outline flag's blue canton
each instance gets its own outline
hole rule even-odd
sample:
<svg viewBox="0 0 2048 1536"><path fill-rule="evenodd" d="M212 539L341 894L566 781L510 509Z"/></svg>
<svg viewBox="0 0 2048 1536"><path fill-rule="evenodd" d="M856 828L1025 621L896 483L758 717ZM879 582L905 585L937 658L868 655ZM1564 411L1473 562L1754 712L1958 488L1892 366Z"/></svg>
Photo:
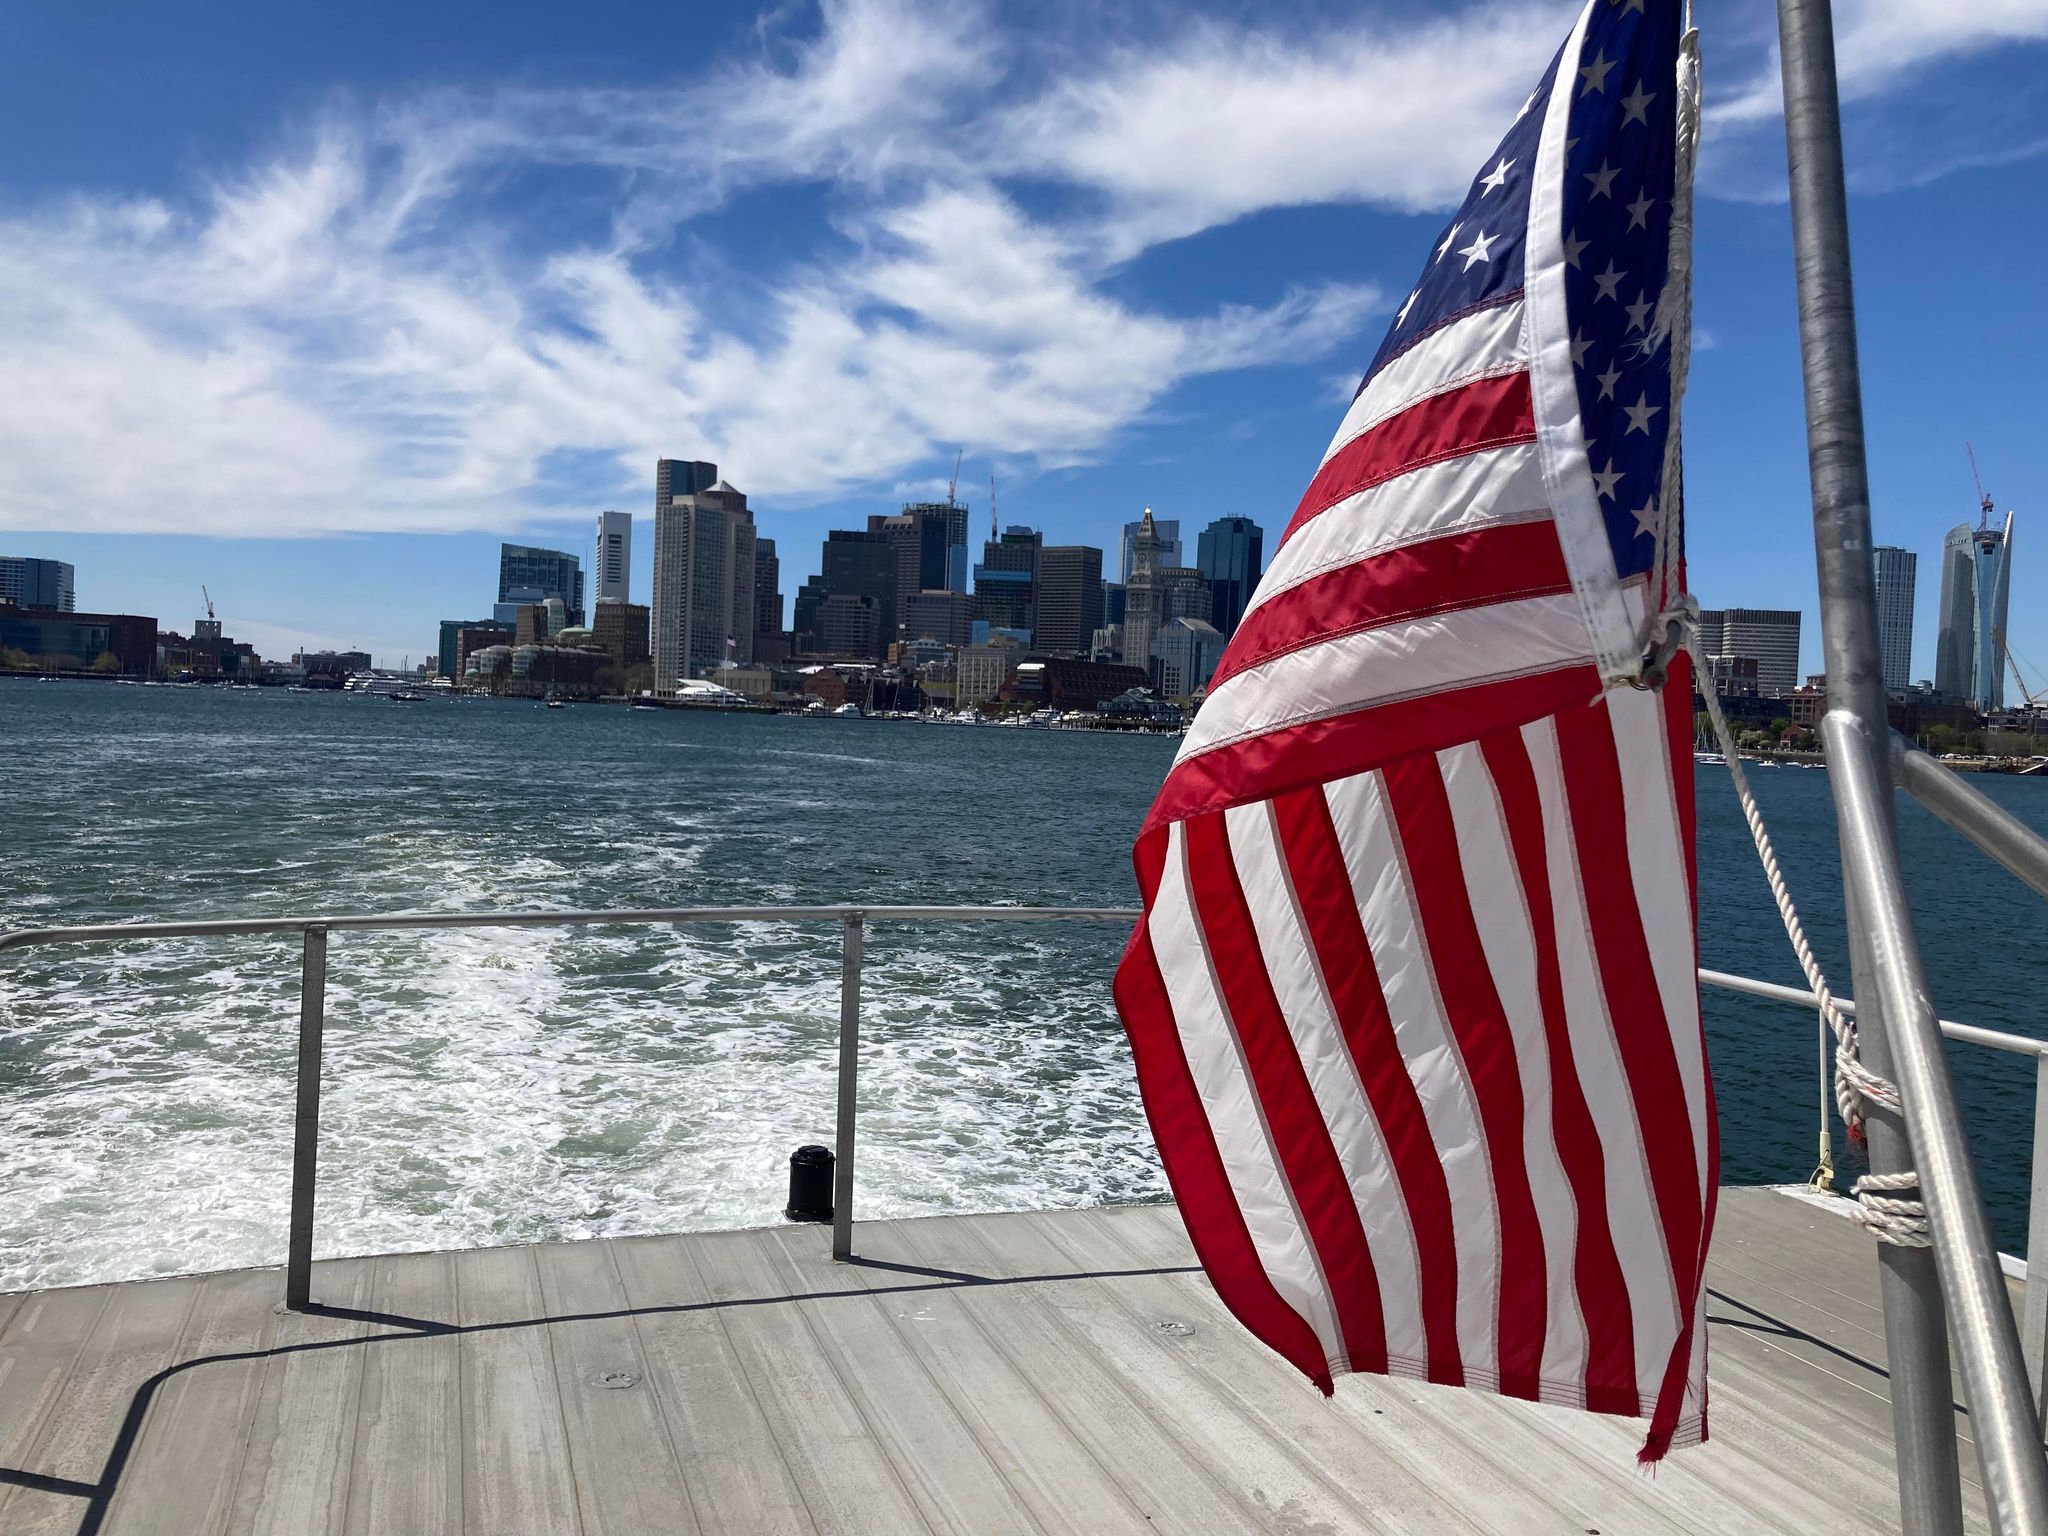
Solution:
<svg viewBox="0 0 2048 1536"><path fill-rule="evenodd" d="M1519 298L1524 282L1524 257L1530 189L1545 108L1558 64L1554 61L1493 154L1487 160L1451 223L1439 235L1415 287L1399 310L1360 387L1396 356L1436 329L1474 309Z"/></svg>
<svg viewBox="0 0 2048 1536"><path fill-rule="evenodd" d="M1567 271L1566 290L1581 415L1597 492L1620 577L1647 571L1655 556L1654 532L1671 397L1669 340L1649 349L1646 341L1667 276L1675 145L1675 70L1681 18L1678 0L1621 0L1594 11L1574 76L1563 206Z"/></svg>

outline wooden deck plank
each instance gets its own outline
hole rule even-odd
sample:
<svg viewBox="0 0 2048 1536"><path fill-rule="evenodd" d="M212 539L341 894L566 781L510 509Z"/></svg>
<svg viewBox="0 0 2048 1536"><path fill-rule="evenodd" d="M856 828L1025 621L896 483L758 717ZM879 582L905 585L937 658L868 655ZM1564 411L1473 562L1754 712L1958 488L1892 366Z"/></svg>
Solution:
<svg viewBox="0 0 2048 1536"><path fill-rule="evenodd" d="M855 1229L860 1263L832 1264L821 1228L788 1228L321 1264L314 1313L280 1316L274 1269L0 1298L0 1531L64 1533L104 1513L98 1536L431 1531L817 1536L827 1533L1345 1531L1722 1532L1897 1529L1889 1414L1870 1240L1841 1217L1767 1191L1727 1190L1709 1272L1713 1442L1641 1476L1633 1461L1641 1425L1381 1377L1347 1377L1328 1402L1232 1322L1192 1260L1177 1214L1164 1207L869 1223ZM1972 1447L1963 1439L1967 1528L1986 1527Z"/></svg>
<svg viewBox="0 0 2048 1536"><path fill-rule="evenodd" d="M1003 1287L1000 1306L989 1306L995 1286L939 1294L962 1307L972 1307L1002 1357L1029 1377L1057 1414L1091 1446L1129 1500L1156 1530L1191 1533L1250 1529L1258 1516L1254 1508L1187 1449L1128 1382L1077 1339L1061 1311L1046 1298L1043 1287L1061 1281ZM955 1222L910 1221L887 1224L890 1229L874 1246L929 1271L997 1280L1021 1278L1029 1266L992 1260L988 1246Z"/></svg>
<svg viewBox="0 0 2048 1536"><path fill-rule="evenodd" d="M1206 1327L1180 1332L1197 1299L1175 1283L1189 1277L1139 1274L1127 1251L1082 1226L1089 1212L1068 1212L1056 1224L1005 1216L961 1219L995 1251L1007 1250L1052 1272L1125 1272L1046 1290L1085 1348L1099 1353L1178 1435L1189 1451L1245 1490L1263 1529L1288 1529L1321 1521L1338 1530L1467 1530L1444 1503L1372 1446L1338 1430L1316 1390L1289 1370L1273 1371L1269 1355L1238 1328Z"/></svg>
<svg viewBox="0 0 2048 1536"><path fill-rule="evenodd" d="M463 1467L463 1529L475 1536L514 1532L543 1536L581 1532L573 1470L544 1317L545 1309L531 1248L470 1251L456 1256L455 1277L458 1313L463 1329L458 1348L461 1410L465 1431Z"/></svg>
<svg viewBox="0 0 2048 1536"><path fill-rule="evenodd" d="M976 1314L1000 1314L1009 1306L999 1287L973 1286L969 1292L903 1289L923 1277L906 1272L907 1245L895 1228L878 1231L868 1241L869 1262L835 1264L824 1231L814 1228L782 1231L774 1234L799 1287L816 1290L841 1276L863 1286L874 1298L874 1308L917 1362L946 1406L972 1436L995 1473L1027 1513L1033 1530L1081 1536L1153 1529L1034 1387L1028 1373L991 1345Z"/></svg>
<svg viewBox="0 0 2048 1536"><path fill-rule="evenodd" d="M126 1465L120 1469L108 1505L106 1536L217 1536L226 1529L255 1407L263 1385L283 1282L279 1270L241 1270L205 1278L176 1370L161 1384Z"/></svg>
<svg viewBox="0 0 2048 1536"><path fill-rule="evenodd" d="M930 1527L899 1471L797 1306L783 1297L748 1233L719 1233L692 1238L684 1248L711 1300L727 1303L721 1314L742 1369L755 1387L772 1435L819 1530L853 1536L930 1532Z"/></svg>
<svg viewBox="0 0 2048 1536"><path fill-rule="evenodd" d="M533 1250L550 1325L548 1330L584 1529L594 1536L631 1536L650 1531L690 1533L701 1529L659 1395L647 1385L648 1366L607 1243L545 1245Z"/></svg>
<svg viewBox="0 0 2048 1536"><path fill-rule="evenodd" d="M1477 1523L1493 1520L1518 1530L1605 1528L1640 1533L1690 1533L1695 1526L1673 1519L1628 1482L1616 1483L1610 1467L1585 1467L1547 1435L1543 1425L1518 1412L1474 1417L1469 1394L1400 1378L1357 1375L1342 1379L1329 1407L1460 1506ZM1184 1229L1170 1206L1116 1211L1116 1230L1133 1243L1146 1258L1163 1262L1180 1255L1192 1260ZM1194 1287L1208 1316L1219 1328L1236 1326L1209 1285L1197 1282Z"/></svg>
<svg viewBox="0 0 2048 1536"><path fill-rule="evenodd" d="M250 1432L230 1519L231 1531L291 1536L306 1531L338 1531L344 1526L364 1351L355 1345L369 1329L363 1315L368 1297L369 1265L359 1260L325 1262L314 1269L314 1297L328 1312L289 1312L279 1315L261 1387L251 1413Z"/></svg>
<svg viewBox="0 0 2048 1536"><path fill-rule="evenodd" d="M640 1332L651 1389L661 1394L678 1451L689 1471L691 1492L702 1529L715 1533L747 1531L769 1536L814 1536L816 1529L762 1409L757 1389L741 1365L724 1325L685 1250L686 1238L623 1238L610 1245Z"/></svg>
<svg viewBox="0 0 2048 1536"><path fill-rule="evenodd" d="M39 1477L98 1488L132 1411L147 1412L150 1380L171 1363L201 1287L196 1278L117 1286L66 1375L61 1395L50 1406L41 1429L24 1462ZM0 1527L13 1536L50 1536L75 1530L87 1502L74 1492L23 1488L0 1513Z"/></svg>
<svg viewBox="0 0 2048 1536"><path fill-rule="evenodd" d="M356 1536L402 1531L447 1532L461 1528L463 1498L463 1420L460 1379L454 1256L444 1253L391 1256L369 1260L368 1308L385 1320L373 1331L395 1336L364 1346L346 1530Z"/></svg>

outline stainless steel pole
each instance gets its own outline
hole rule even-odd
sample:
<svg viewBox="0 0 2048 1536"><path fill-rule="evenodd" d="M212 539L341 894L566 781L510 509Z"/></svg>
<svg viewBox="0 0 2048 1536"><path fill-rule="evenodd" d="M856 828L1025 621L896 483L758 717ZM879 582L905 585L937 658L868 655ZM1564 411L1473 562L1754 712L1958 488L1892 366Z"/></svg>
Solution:
<svg viewBox="0 0 2048 1536"><path fill-rule="evenodd" d="M1898 784L1935 815L2043 897L2048 899L2048 841L1929 754L1893 736L1893 772Z"/></svg>
<svg viewBox="0 0 2048 1536"><path fill-rule="evenodd" d="M853 910L843 916L837 1120L834 1189L832 1256L837 1261L852 1257L852 1238L858 1075L860 994L864 930L862 913Z"/></svg>
<svg viewBox="0 0 2048 1536"><path fill-rule="evenodd" d="M2024 1292L2022 1336L2036 1416L2048 1420L2048 1056L2037 1058L2029 1217L2027 1233L2027 1272Z"/></svg>
<svg viewBox="0 0 2048 1536"><path fill-rule="evenodd" d="M324 994L327 929L309 925L303 937L300 1022L297 1054L294 1141L285 1300L287 1308L304 1311L309 1305L314 1222L324 1024Z"/></svg>
<svg viewBox="0 0 2048 1536"><path fill-rule="evenodd" d="M2031 1422L2022 1443L2012 1413L2029 1420L2025 1377L1932 1006L1927 994L1900 877L1889 787L1889 732L1878 652L1873 560L1831 11L1828 0L1779 0L1782 69L1815 534L1829 697L1824 726L1837 804L1862 1054L1869 1068L1900 1083L1907 1125L1880 1110L1867 1117L1872 1170L1882 1173L1917 1167L1936 1246L1931 1251L1879 1244L1903 1526L1908 1532L1959 1532L1963 1527L1942 1300L1952 1309L1988 1505L2000 1532L2048 1531L2048 1475Z"/></svg>

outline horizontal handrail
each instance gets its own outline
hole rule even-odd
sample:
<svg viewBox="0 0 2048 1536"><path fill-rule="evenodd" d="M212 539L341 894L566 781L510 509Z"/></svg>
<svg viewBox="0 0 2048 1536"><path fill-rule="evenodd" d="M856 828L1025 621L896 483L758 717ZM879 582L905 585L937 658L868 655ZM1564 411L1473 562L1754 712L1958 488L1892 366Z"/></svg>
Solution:
<svg viewBox="0 0 2048 1536"><path fill-rule="evenodd" d="M2048 1058L2048 1039L2039 1039L1943 1019L1938 1021L1942 1033L1950 1038L2016 1054ZM1701 967L1698 977L1703 984L1750 995L1816 1009L1819 1001L1815 994L1803 988L1772 983ZM1835 994L1831 1000L1842 1013L1853 1016L1857 1010L1853 1000Z"/></svg>
<svg viewBox="0 0 2048 1536"><path fill-rule="evenodd" d="M156 923L122 923L21 930L0 934L0 951L43 944L134 939L303 932L315 928L355 931L498 927L547 927L772 921L840 922L852 916L870 920L937 921L1129 921L1141 915L1137 909L1003 906L939 906L840 904L815 906L737 906L596 910L545 909L497 912L354 914Z"/></svg>

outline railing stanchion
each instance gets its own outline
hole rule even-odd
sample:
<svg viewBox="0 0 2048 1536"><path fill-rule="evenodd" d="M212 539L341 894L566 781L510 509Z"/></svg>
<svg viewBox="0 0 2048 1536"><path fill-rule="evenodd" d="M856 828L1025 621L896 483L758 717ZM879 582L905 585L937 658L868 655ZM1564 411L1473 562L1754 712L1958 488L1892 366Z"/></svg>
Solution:
<svg viewBox="0 0 2048 1536"><path fill-rule="evenodd" d="M296 1098L290 1218L286 1278L286 1306L295 1311L309 1308L316 1185L323 1044L327 928L309 925L304 932L296 1077Z"/></svg>
<svg viewBox="0 0 2048 1536"><path fill-rule="evenodd" d="M2023 1346L2036 1414L2048 1423L2048 1055L2036 1059L2037 1078L2032 1141L2031 1189L2026 1244L2027 1270L2023 1307Z"/></svg>
<svg viewBox="0 0 2048 1536"><path fill-rule="evenodd" d="M837 1120L835 1157L832 1256L836 1261L851 1258L854 1190L854 1167L857 1113L860 992L864 930L862 912L852 910L843 915Z"/></svg>

